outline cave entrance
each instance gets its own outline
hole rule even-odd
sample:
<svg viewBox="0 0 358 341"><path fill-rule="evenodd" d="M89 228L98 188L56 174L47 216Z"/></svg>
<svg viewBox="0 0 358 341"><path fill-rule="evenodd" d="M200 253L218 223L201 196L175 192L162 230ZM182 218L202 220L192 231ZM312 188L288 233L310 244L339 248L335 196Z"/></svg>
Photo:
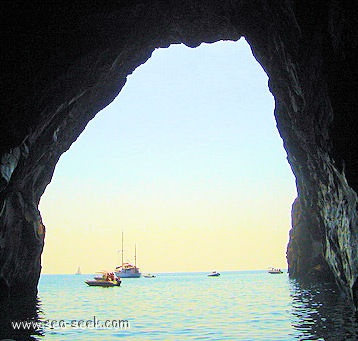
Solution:
<svg viewBox="0 0 358 341"><path fill-rule="evenodd" d="M220 42L202 45L194 49L181 45L173 45L166 49L156 50L148 61L133 72L116 100L96 116L69 151L62 156L51 182L41 200L40 209L44 222L48 229L43 257L43 273L73 273L79 265L85 274L117 264L122 230L126 236L125 253L132 258L135 242L137 246L139 267L150 272L263 269L270 265L286 267L285 253L290 225L290 207L296 195L295 181L273 118L274 100L268 89L266 75L252 55L250 48L243 38L237 42Z"/></svg>

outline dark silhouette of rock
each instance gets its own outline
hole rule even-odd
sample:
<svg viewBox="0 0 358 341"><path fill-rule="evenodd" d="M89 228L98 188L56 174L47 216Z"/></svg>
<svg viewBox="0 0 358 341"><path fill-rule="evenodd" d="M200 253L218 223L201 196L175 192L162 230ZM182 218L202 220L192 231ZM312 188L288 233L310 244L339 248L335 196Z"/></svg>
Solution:
<svg viewBox="0 0 358 341"><path fill-rule="evenodd" d="M270 1L240 0L204 1L200 0L138 1L128 1L77 3L62 5L49 2L38 6L28 2L0 2L2 52L0 144L0 294L3 300L12 300L19 296L36 297L37 284L41 268L40 258L44 242L45 230L38 207L39 200L51 178L59 157L71 146L97 112L110 103L117 95L125 83L127 75L148 59L155 48L181 42L193 48L203 43L224 40L236 40L245 35L254 55L269 76L269 87L275 98L275 118L297 183L298 197L293 207L293 223L287 254L290 275L300 279L326 281L333 278L357 306L358 249L357 232L358 149L357 118L357 8L353 1Z"/></svg>

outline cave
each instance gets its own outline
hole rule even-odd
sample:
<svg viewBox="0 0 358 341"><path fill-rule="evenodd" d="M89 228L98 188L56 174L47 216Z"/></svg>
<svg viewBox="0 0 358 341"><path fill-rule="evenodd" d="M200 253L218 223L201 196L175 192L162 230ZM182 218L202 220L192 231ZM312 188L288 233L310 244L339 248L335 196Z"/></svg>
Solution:
<svg viewBox="0 0 358 341"><path fill-rule="evenodd" d="M49 3L34 6L30 3L1 2L2 42L2 107L0 143L0 299L3 303L5 314L11 315L15 311L11 306L20 297L22 302L36 301L37 285L41 270L41 257L46 231L38 207L40 199L51 179L58 159L76 140L91 119L117 96L126 82L126 77L147 60L155 49L181 43L193 48L202 44L245 37L255 57L269 77L269 87L275 99L275 118L296 182L298 195L292 206L292 225L287 251L287 259L290 277L307 281L332 281L337 283L353 305L357 306L358 253L357 220L358 162L356 158L358 149L357 120L354 114L358 106L355 86L357 85L357 9L353 2L325 1L249 1L245 0L201 1L139 1L94 2L89 5L74 3L64 5ZM30 306L24 315L34 313Z"/></svg>

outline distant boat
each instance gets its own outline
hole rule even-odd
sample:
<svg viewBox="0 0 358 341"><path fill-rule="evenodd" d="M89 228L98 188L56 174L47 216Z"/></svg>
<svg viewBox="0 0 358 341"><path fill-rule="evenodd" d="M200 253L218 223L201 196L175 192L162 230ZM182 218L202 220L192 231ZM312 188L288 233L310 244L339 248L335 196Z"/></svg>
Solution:
<svg viewBox="0 0 358 341"><path fill-rule="evenodd" d="M210 277L216 277L220 276L220 273L219 273L215 271L214 271L209 274L207 275Z"/></svg>
<svg viewBox="0 0 358 341"><path fill-rule="evenodd" d="M77 275L81 275L82 274L79 266L75 274Z"/></svg>
<svg viewBox="0 0 358 341"><path fill-rule="evenodd" d="M95 276L93 280L86 280L85 283L89 286L109 287L119 286L121 285L121 281L120 279L115 277L114 273L103 271L99 272L96 273L101 275L99 275Z"/></svg>
<svg viewBox="0 0 358 341"><path fill-rule="evenodd" d="M269 274L282 274L283 272L281 269L277 268L275 268L271 267L268 271Z"/></svg>
<svg viewBox="0 0 358 341"><path fill-rule="evenodd" d="M123 258L124 258L123 239L123 231L122 234L122 251L121 249L122 257L122 265L115 268L115 275L120 278L137 278L141 277L140 269L136 266L136 244L135 247L135 252L134 257L135 263L134 265L129 263L124 263Z"/></svg>
<svg viewBox="0 0 358 341"><path fill-rule="evenodd" d="M153 274L147 273L148 274L144 274L143 277L148 278L154 278L157 276Z"/></svg>

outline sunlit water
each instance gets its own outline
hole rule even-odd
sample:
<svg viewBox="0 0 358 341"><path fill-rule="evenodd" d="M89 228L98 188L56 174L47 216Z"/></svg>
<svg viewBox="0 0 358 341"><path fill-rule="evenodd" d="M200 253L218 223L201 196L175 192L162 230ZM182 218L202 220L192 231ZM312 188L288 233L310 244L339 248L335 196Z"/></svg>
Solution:
<svg viewBox="0 0 358 341"><path fill-rule="evenodd" d="M42 275L39 288L41 307L40 317L45 326L43 330L44 337L36 336L39 340L191 340L356 340L358 327L353 314L342 297L338 295L329 287L319 286L304 288L288 278L287 274L271 275L263 271L251 271L249 272L223 272L220 277L210 278L204 273L188 273L160 274L155 278L123 279L121 287L106 288L88 287L83 281L91 277L87 275ZM72 328L73 321L95 319L99 321L111 320L126 320L129 324L121 326L130 328L120 330L119 325L109 329L97 328ZM55 321L65 321L66 328L58 326L52 329L45 325L46 320Z"/></svg>

